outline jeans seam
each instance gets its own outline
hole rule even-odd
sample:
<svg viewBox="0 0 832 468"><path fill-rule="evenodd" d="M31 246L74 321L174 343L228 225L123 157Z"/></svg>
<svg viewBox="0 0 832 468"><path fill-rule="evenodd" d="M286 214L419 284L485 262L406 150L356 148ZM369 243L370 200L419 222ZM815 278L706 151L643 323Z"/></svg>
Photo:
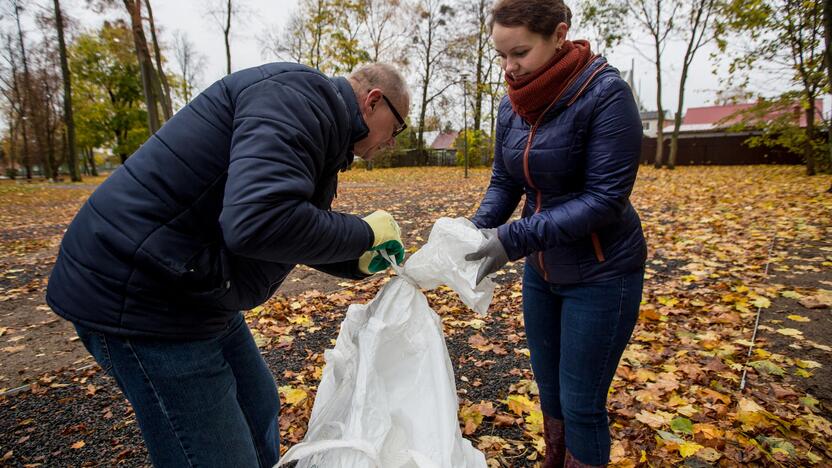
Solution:
<svg viewBox="0 0 832 468"><path fill-rule="evenodd" d="M112 360L110 355L109 346L106 336L102 333L96 333L102 345L102 351L104 356L106 360L106 369L104 369L105 374L108 373L112 373L113 365Z"/></svg>
<svg viewBox="0 0 832 468"><path fill-rule="evenodd" d="M256 435L253 429L253 425L244 407L240 403L238 395L235 397L248 427L252 440L252 444L254 447L255 453L257 457L259 466L263 467L265 464L263 458L264 454L262 454L259 446L256 440ZM236 390L236 382L235 385L235 393L237 393Z"/></svg>
<svg viewBox="0 0 832 468"><path fill-rule="evenodd" d="M149 375L146 371L132 345L129 340L125 340L125 344L136 361L143 376L149 385L153 395L160 407L170 428L175 436L178 443L187 461L189 467L194 467L190 455L185 448L181 438L173 423L161 397L152 382Z"/></svg>
<svg viewBox="0 0 832 468"><path fill-rule="evenodd" d="M599 380L596 385L595 399L593 402L593 407L596 407L597 401L598 389L604 378L604 371L608 366L610 359L610 355L612 352L612 341L614 340L614 336L612 336L608 344L608 348L605 354L603 365L601 367L602 371L599 375ZM625 288L626 280L622 276L620 284L620 291L618 311L617 311L615 325L616 329L621 320L621 316L626 286ZM596 454L601 454L601 443L596 434L595 442ZM606 402L606 397L608 390L606 388L603 394L605 395L604 399ZM604 404L603 412L607 412L606 404ZM606 463L604 460L602 463Z"/></svg>

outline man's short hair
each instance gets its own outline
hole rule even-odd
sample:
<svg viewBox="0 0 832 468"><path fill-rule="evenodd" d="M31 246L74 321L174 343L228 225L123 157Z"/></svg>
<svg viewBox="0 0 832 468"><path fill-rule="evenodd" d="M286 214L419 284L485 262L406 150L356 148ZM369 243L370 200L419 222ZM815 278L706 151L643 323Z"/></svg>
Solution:
<svg viewBox="0 0 832 468"><path fill-rule="evenodd" d="M358 96L366 95L368 90L376 88L380 89L388 98L399 106L410 105L410 94L405 80L398 70L393 66L389 64L380 62L364 65L353 71L349 76L353 88ZM409 112L409 108L398 109L404 118Z"/></svg>

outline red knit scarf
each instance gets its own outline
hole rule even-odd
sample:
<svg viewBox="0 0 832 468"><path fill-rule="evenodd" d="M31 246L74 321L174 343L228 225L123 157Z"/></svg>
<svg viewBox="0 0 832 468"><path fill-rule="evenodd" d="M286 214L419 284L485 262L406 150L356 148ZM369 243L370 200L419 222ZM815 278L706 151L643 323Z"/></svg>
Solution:
<svg viewBox="0 0 832 468"><path fill-rule="evenodd" d="M530 123L534 124L547 107L556 99L593 58L589 42L584 40L575 41L565 41L563 45L547 63L529 75L517 80L506 74L505 78L508 84L508 94L514 111Z"/></svg>

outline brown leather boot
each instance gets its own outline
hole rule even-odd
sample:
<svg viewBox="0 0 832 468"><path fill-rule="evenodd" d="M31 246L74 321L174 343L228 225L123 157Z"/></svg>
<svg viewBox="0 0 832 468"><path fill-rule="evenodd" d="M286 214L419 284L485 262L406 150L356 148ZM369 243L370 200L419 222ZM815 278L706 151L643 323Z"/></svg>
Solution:
<svg viewBox="0 0 832 468"><path fill-rule="evenodd" d="M596 467L600 468L608 465L591 465L585 464L579 461L567 450L565 450L565 458L563 468L592 468Z"/></svg>
<svg viewBox="0 0 832 468"><path fill-rule="evenodd" d="M544 425L545 457L543 462L540 468L562 468L564 465L565 447L564 426L564 422L553 417L549 416L544 413L543 419Z"/></svg>

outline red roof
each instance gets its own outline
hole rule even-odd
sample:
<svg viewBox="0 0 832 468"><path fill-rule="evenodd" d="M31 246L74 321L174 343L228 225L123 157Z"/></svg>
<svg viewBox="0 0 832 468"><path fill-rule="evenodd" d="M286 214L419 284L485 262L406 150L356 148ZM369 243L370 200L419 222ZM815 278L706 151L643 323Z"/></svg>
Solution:
<svg viewBox="0 0 832 468"><path fill-rule="evenodd" d="M453 145L458 135L458 132L443 132L438 135L435 140L431 143L430 148L433 149L454 149Z"/></svg>
<svg viewBox="0 0 832 468"><path fill-rule="evenodd" d="M753 103L745 103L741 104L727 105L718 106L696 107L689 108L683 119L683 124L687 125L706 124L715 124L739 111L745 110L753 106ZM796 103L794 109L796 115L799 115L800 127L806 127L806 119L805 114ZM815 103L818 121L822 119L823 103L822 99L818 99ZM770 120L778 116L783 111L776 111L767 115L765 120ZM734 117L726 123L731 124L738 123L741 119L738 117Z"/></svg>

